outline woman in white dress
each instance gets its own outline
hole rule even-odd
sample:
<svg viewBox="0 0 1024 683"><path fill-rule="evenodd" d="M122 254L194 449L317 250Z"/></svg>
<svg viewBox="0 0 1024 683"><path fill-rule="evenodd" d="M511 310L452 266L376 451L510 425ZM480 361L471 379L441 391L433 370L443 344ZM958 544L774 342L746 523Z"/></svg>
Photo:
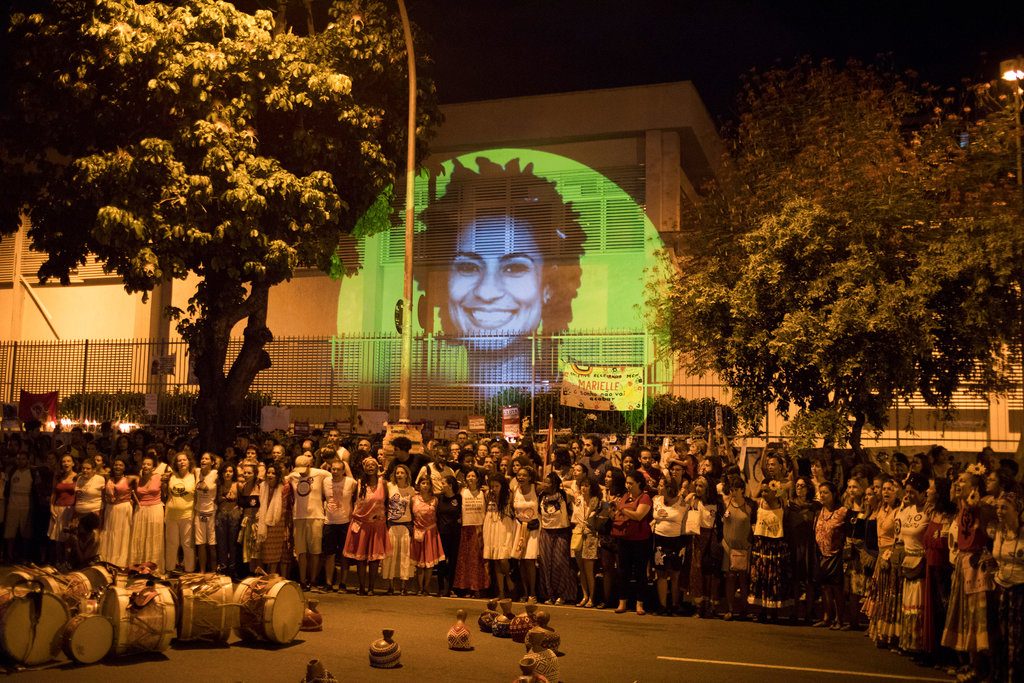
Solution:
<svg viewBox="0 0 1024 683"><path fill-rule="evenodd" d="M381 577L389 582L386 594L396 593L395 578L400 581L399 591L402 595L406 594L408 580L415 576L415 568L410 555L413 522L411 500L415 492L411 482L411 472L405 464L397 464L392 474L391 479L387 484L385 505L387 529L391 545L391 551L386 555L381 563Z"/></svg>
<svg viewBox="0 0 1024 683"><path fill-rule="evenodd" d="M104 494L106 506L100 538L100 558L104 561L122 568L127 566L131 546L132 526L132 477L126 476L126 461L117 457L111 464L111 474L105 485Z"/></svg>
<svg viewBox="0 0 1024 683"><path fill-rule="evenodd" d="M491 472L488 478L483 529L483 557L493 569L500 600L506 597L506 590L511 593L513 586L510 576L509 560L511 555L517 524L510 502L510 493L508 481L501 472Z"/></svg>
<svg viewBox="0 0 1024 683"><path fill-rule="evenodd" d="M536 565L539 549L540 524L537 492L535 487L537 480L536 470L531 466L521 466L516 475L518 486L513 497L513 509L518 523L515 536L512 555L519 560L520 573L523 584L523 594L529 599L536 600Z"/></svg>

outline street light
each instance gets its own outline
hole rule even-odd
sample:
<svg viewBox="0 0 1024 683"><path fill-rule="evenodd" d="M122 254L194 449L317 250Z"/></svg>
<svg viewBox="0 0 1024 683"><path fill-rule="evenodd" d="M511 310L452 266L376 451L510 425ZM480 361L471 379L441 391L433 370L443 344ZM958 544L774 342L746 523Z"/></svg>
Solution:
<svg viewBox="0 0 1024 683"><path fill-rule="evenodd" d="M1016 145L1016 178L1018 187L1024 189L1024 179L1022 179L1022 146L1021 123L1021 83L1024 79L1024 57L1019 56L1015 59L1005 60L1000 63L1000 71L1002 79L1011 83L1014 97ZM1019 441L1016 453L1018 460L1024 457L1024 437ZM1022 347L1022 363L1024 363L1024 347Z"/></svg>
<svg viewBox="0 0 1024 683"><path fill-rule="evenodd" d="M1022 148L1021 125L1021 81L1024 81L1024 57L1019 56L1010 60L1005 60L1000 63L1000 71L1002 79L1011 82L1014 96L1015 114L1016 148L1016 179L1019 187L1024 187L1022 176Z"/></svg>
<svg viewBox="0 0 1024 683"><path fill-rule="evenodd" d="M405 241L403 293L400 370L400 394L399 421L410 421L411 395L412 327L412 278L414 219L415 149L416 103L416 74L411 29L404 0L398 0L407 53L408 69L408 104L405 221Z"/></svg>

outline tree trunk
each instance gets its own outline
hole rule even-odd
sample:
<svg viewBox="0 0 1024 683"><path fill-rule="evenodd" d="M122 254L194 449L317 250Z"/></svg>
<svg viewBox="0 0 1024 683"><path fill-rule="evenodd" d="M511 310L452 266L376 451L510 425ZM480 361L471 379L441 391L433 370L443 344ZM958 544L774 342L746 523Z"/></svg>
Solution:
<svg viewBox="0 0 1024 683"><path fill-rule="evenodd" d="M245 316L232 311L207 312L199 327L189 340L189 352L192 356L200 388L194 411L199 430L201 448L220 454L234 441L236 428L241 420L246 396L256 375L272 365L264 347L274 338L266 325L269 286L255 284L243 308L249 314ZM227 373L224 372L232 326L243 317L247 317L242 347Z"/></svg>
<svg viewBox="0 0 1024 683"><path fill-rule="evenodd" d="M851 427L850 440L850 446L856 456L863 462L864 454L862 447L862 434L866 421L866 414L862 412L857 412L854 417L854 421Z"/></svg>

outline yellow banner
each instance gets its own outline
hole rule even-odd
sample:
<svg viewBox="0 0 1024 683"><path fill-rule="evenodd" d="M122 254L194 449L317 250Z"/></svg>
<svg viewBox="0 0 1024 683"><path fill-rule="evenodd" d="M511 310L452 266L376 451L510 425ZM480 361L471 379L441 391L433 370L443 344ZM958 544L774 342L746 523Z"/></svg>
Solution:
<svg viewBox="0 0 1024 683"><path fill-rule="evenodd" d="M642 366L614 366L580 365L570 362L563 371L560 401L562 405L591 410L604 411L616 410L623 411L638 410L642 408L644 395L644 379Z"/></svg>

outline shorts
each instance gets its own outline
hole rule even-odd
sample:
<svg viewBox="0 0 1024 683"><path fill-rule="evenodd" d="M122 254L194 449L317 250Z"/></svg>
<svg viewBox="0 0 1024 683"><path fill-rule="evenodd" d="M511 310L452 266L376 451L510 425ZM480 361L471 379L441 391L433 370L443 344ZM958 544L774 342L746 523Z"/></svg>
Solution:
<svg viewBox="0 0 1024 683"><path fill-rule="evenodd" d="M294 551L297 555L306 554L320 554L322 549L322 543L324 524L324 519L305 519L294 519Z"/></svg>
<svg viewBox="0 0 1024 683"><path fill-rule="evenodd" d="M656 569L666 571L681 571L684 565L685 553L689 538L683 535L672 537L654 535L654 547L653 564Z"/></svg>
<svg viewBox="0 0 1024 683"><path fill-rule="evenodd" d="M14 539L20 533L21 539L29 539L32 537L31 530L31 522L30 509L13 507L8 509L6 518L4 522L4 539Z"/></svg>
<svg viewBox="0 0 1024 683"><path fill-rule="evenodd" d="M340 555L343 550L349 527L348 523L342 524L325 524L323 528L322 545L322 553L326 555Z"/></svg>
<svg viewBox="0 0 1024 683"><path fill-rule="evenodd" d="M207 513L196 513L193 520L194 536L194 543L197 545L216 545L215 524L215 512Z"/></svg>

